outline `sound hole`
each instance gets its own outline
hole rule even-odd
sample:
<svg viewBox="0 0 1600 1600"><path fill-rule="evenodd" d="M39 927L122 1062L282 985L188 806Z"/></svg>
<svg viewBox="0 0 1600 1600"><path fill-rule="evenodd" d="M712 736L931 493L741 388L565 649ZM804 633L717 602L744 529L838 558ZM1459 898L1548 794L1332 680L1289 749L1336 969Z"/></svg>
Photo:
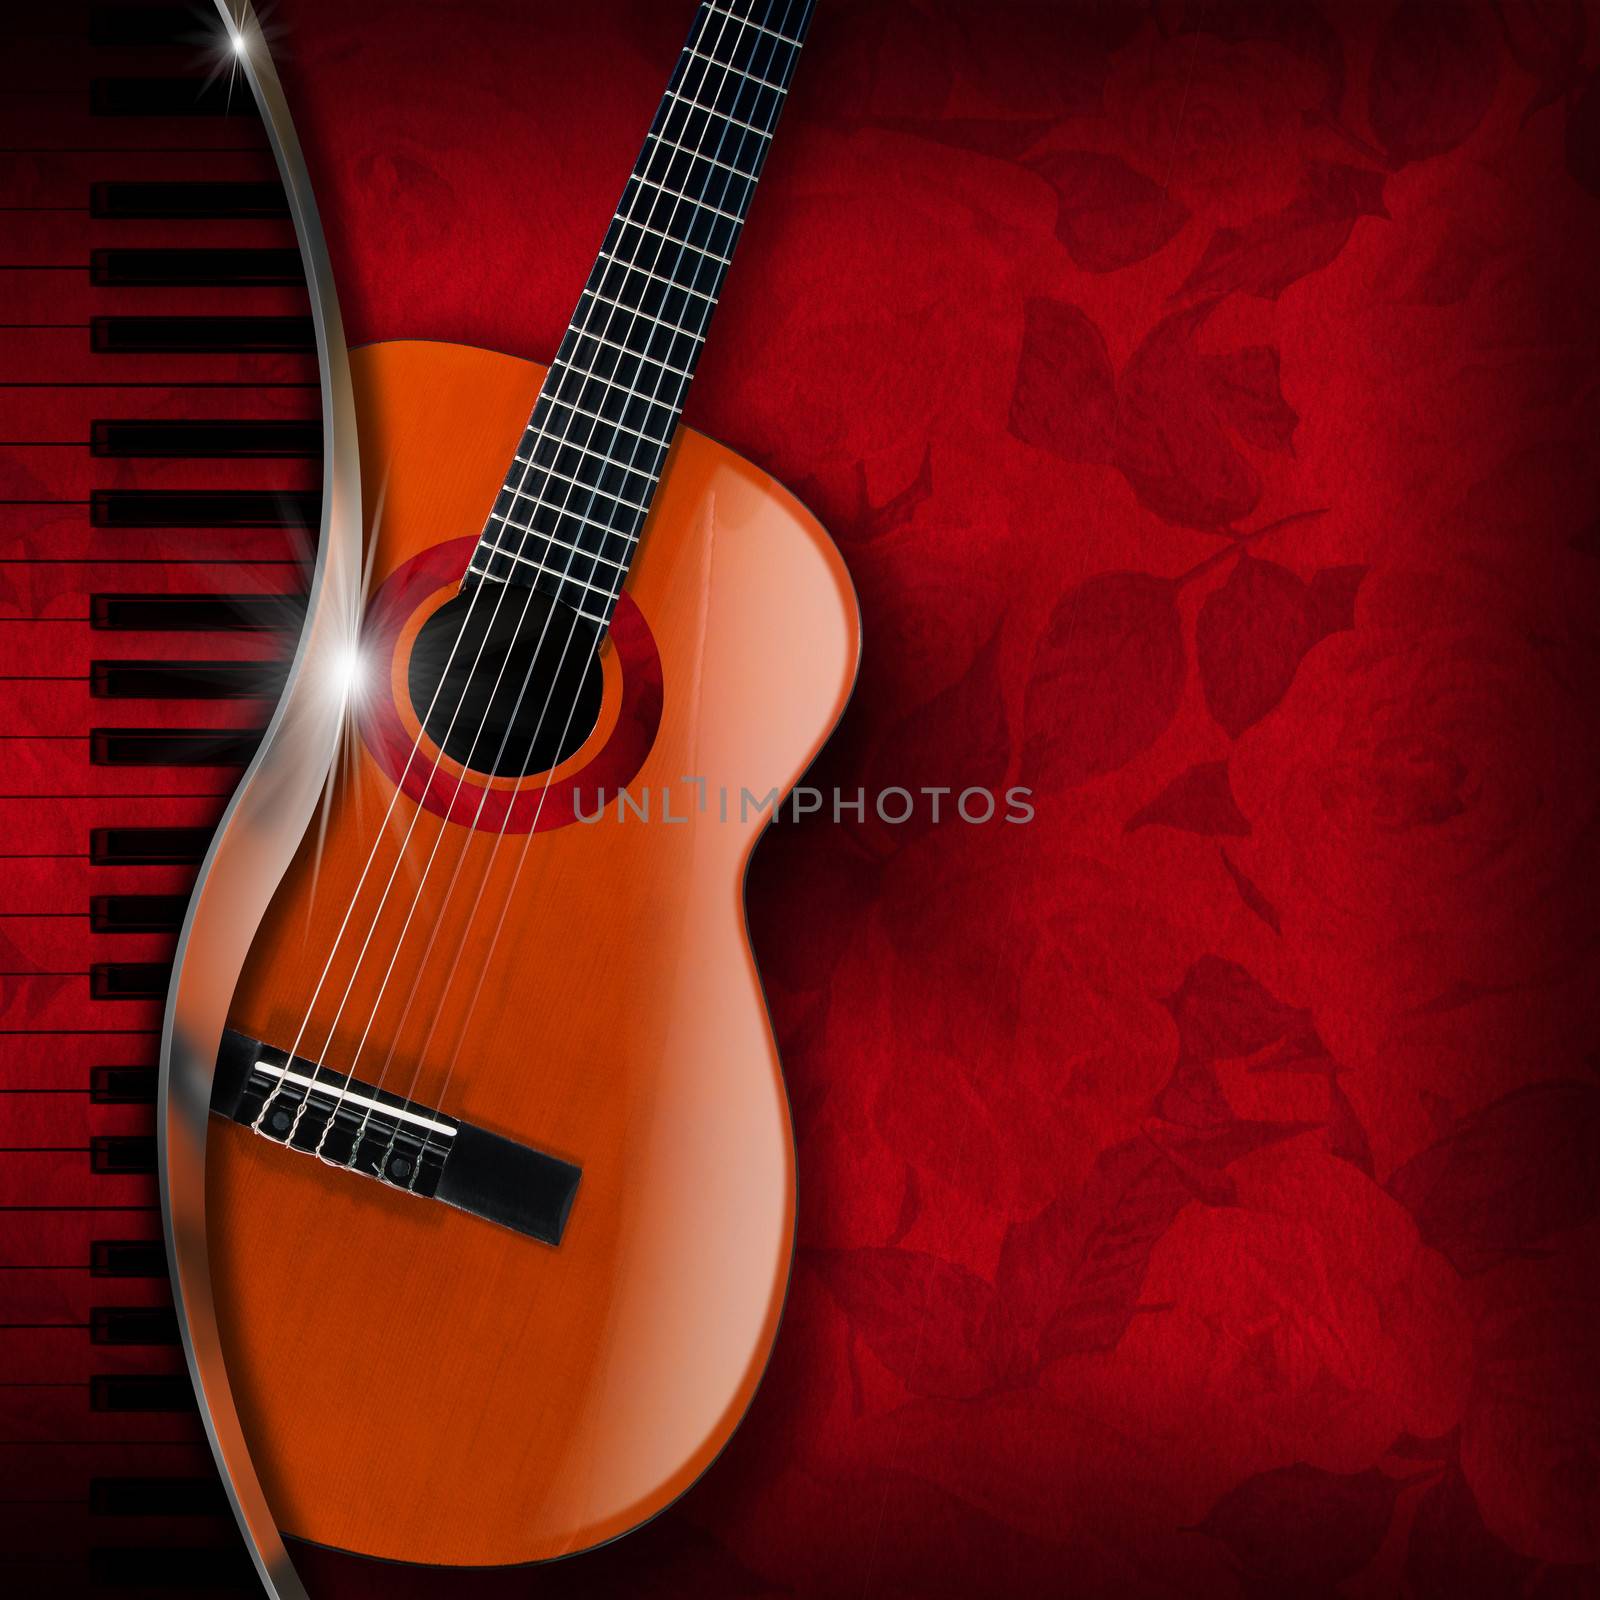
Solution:
<svg viewBox="0 0 1600 1600"><path fill-rule="evenodd" d="M413 707L426 732L452 759L471 770L496 776L519 776L552 768L580 748L596 724L604 690L594 628L569 608L536 591L520 590L457 596L436 611L421 628L409 662L408 687Z"/></svg>

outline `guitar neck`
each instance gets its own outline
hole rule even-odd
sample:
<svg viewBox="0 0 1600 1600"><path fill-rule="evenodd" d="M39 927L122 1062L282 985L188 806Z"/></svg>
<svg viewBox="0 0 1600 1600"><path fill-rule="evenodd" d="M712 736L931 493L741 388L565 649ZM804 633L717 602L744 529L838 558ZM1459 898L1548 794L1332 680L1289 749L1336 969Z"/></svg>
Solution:
<svg viewBox="0 0 1600 1600"><path fill-rule="evenodd" d="M462 583L465 591L483 580L531 586L563 602L603 633L623 586L788 89L814 0L705 0L679 59Z"/></svg>

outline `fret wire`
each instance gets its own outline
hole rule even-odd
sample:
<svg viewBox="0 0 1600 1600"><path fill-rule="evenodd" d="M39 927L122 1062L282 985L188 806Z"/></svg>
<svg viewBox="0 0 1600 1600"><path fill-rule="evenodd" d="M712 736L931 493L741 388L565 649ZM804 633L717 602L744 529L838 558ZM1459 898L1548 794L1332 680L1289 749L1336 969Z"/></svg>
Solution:
<svg viewBox="0 0 1600 1600"><path fill-rule="evenodd" d="M498 574L475 564L479 555L484 555L491 563L495 555L503 556L510 562L515 562L523 559L497 545L480 545L469 565L469 570L479 577L504 584L511 582L509 574ZM567 602L580 617L602 627L608 626L609 615L595 616L576 601ZM542 567L537 569L540 575L562 582L567 581L560 575ZM617 596L611 595L610 601L613 606Z"/></svg>
<svg viewBox="0 0 1600 1600"><path fill-rule="evenodd" d="M658 449L664 448L664 442L652 435L605 417L601 414L587 409L570 401L551 396L544 400L547 405L561 405L581 416L600 422L652 444ZM531 426L525 432L524 439L537 431ZM628 468L634 472L640 469ZM678 426L675 419L674 430Z"/></svg>
<svg viewBox="0 0 1600 1600"><path fill-rule="evenodd" d="M737 239L744 219L741 214L729 212L707 201L697 199L692 195L647 176L648 160L644 160L629 176L628 184L648 185L657 191L649 209L649 217L654 218L659 196L664 194L678 201L686 203L698 211L709 213L733 225L729 241L730 250ZM719 253L688 238L680 239L667 232L662 236L682 248L692 249L719 262L725 267L730 264L730 258ZM625 193L616 215L626 221L634 220L622 217L621 205L632 208L636 195L631 200L625 189ZM678 207L674 206L666 220L669 227L678 222ZM692 213L687 220L687 226L692 229L699 218ZM654 229L653 225L634 221L633 225ZM728 187L725 181L724 196ZM749 201L747 193L745 204Z"/></svg>
<svg viewBox="0 0 1600 1600"><path fill-rule="evenodd" d="M730 191L732 177L745 184L743 207L747 209L788 88L733 62L724 62L697 46L706 42L709 24L684 47L684 62L693 57L708 64L693 94L684 94L676 85L688 78L686 63L669 86L663 100L663 111L670 104L683 108L685 117L698 110L709 118L701 135L708 140L715 125L709 119L718 117L722 124L715 148L720 150L734 128L743 130L731 155L744 154L747 135L754 134L759 142L752 158L758 171L749 174L737 166L653 130L646 134L646 152L632 176L639 184L632 200L625 198L613 215L613 222L638 229L641 241L646 234L678 249L670 264L658 247L651 267L640 264L636 241L633 260L624 260L614 250L602 249L598 256L607 266L598 266L590 285L602 283L610 266L616 266L624 273L618 288L625 294L628 289L627 273L636 272L670 290L679 290L704 302L707 316L717 302L717 294L694 288L667 274L679 271L687 254L697 280L704 261L712 261L726 271L745 218L648 175L653 157L651 144L686 156L688 163L686 179L694 181L693 161L703 160L711 167L720 167L731 177L723 183L723 199ZM606 345L621 355L633 356L637 364L629 381L619 376L620 363L614 363L614 372L604 375L569 358L563 362L558 355L551 393L546 400L544 417L537 422L530 420L529 433L541 432L550 426L554 406L565 406L570 416L582 416L613 430L601 468L616 466L625 481L630 472L650 483L658 481L665 450L681 419L681 407L697 352L706 336L644 309L642 304L633 307L593 286L585 286L591 302L586 312L580 310L568 326L568 333L579 339L591 338L598 348ZM546 540L543 556L548 559L552 547L568 551L567 572L558 572L519 551L511 551L498 542L486 547L513 563L533 569L536 576L553 579L558 584L572 586L603 598L602 616L596 618L581 604L574 603L574 609L589 621L605 627L627 576L626 564L584 549L498 512L490 512L490 520L505 530L515 530L523 536L518 543L525 550L533 537ZM563 447L577 450L579 471L587 459L600 459L591 448L598 430L592 429L588 440L575 446L565 437L557 440L547 433L533 441L526 458L519 453L513 460L525 468L519 485L513 488L509 475L504 489L510 494L510 509L515 510L525 501L554 515L558 527L560 516L570 517L579 525L622 540L622 549L629 551L638 544L639 532L631 535L599 523L590 516L566 507L555 507L540 499L549 481L536 493L522 487L531 471L544 471L547 480L554 479L600 496L637 514L641 531L647 506L549 467L542 467L535 458L540 445L548 439L554 444L554 459L559 460ZM594 329L579 326L577 322L595 320L595 309L600 304L645 321L648 328L666 330L670 337L682 336L691 340L690 371L637 350ZM738 79L776 96L765 129L697 99L697 93L708 92L719 98ZM679 204L690 205L689 228L694 229L696 216L707 214L732 224L727 254L694 243L692 239L675 237L670 229L677 224ZM647 429L654 415L653 407L660 407L669 416L668 440L605 417L603 409L606 393L619 392L623 396L621 410L625 416L630 401L640 402ZM618 435L625 434L653 445L658 456L655 471L642 470L634 461L610 460ZM633 210L647 187L658 197L664 195L675 201L664 228L623 214L623 207ZM705 13L734 21L741 31L747 28L785 44L797 52L802 41L706 0ZM603 387L596 412L561 396L559 391L568 372L577 377L580 397L585 383L592 380ZM599 565L614 569L618 574L614 588L608 589L570 575L573 558L586 556L595 564L590 575L598 576ZM645 361L657 368L654 394L642 395L635 385L642 380ZM671 373L679 379L674 396L659 393L661 374ZM792 55L787 64L777 61L775 50L767 68L775 67L786 76L791 76L796 59ZM721 69L722 81L714 87L711 83L712 68ZM478 576L496 577L496 581L509 582L509 577L481 571ZM632 321L623 329L624 337L632 335ZM687 137L689 125L686 119L679 132ZM739 90L735 90L730 103L739 104ZM626 236L619 232L614 243L620 246ZM800 9L802 19L810 8L803 3ZM668 155L666 171L670 173L672 156ZM721 273L714 273L719 292ZM654 198L648 214L655 217ZM604 324L609 330L611 318L607 316Z"/></svg>
<svg viewBox="0 0 1600 1600"><path fill-rule="evenodd" d="M766 142L773 136L755 125L706 105L689 97L680 94L672 88L667 88L666 97L675 100L684 105L722 119L732 125L737 126L757 135Z"/></svg>
<svg viewBox="0 0 1600 1600"><path fill-rule="evenodd" d="M644 467L627 465L586 445L541 438L536 440L532 448L535 453L544 443L555 444L557 460L562 450L575 451L583 461L592 461L598 463L602 471L614 469L626 475L638 477L647 482L652 481L654 475ZM520 448L514 461L561 478L583 487L595 487L579 479L567 478L565 474L540 462L531 455L524 455ZM637 504L601 490L634 510L647 511L649 506ZM663 448L659 441L648 440L657 451Z"/></svg>
<svg viewBox="0 0 1600 1600"><path fill-rule="evenodd" d="M628 305L589 287L584 287L583 294L629 313L635 317L641 317L674 334L690 338L697 343L704 343L705 335L637 307Z"/></svg>
<svg viewBox="0 0 1600 1600"><path fill-rule="evenodd" d="M617 537L632 545L638 543L639 535L610 527L595 521L584 514L567 507L558 508L540 503L534 509L547 509L557 516L571 518L599 532ZM525 533L530 533L543 537L542 532L531 524L522 524L498 512L490 511L490 518Z"/></svg>
<svg viewBox="0 0 1600 1600"><path fill-rule="evenodd" d="M693 149L667 137L663 134L651 130L645 137L695 160L700 160L728 171L745 182L753 185L759 177L759 173L748 173L731 164Z"/></svg>
<svg viewBox="0 0 1600 1600"><path fill-rule="evenodd" d="M717 296L678 283L634 262L627 262L603 249L598 253L604 259L625 270L638 272L667 286L708 301L711 306L717 305Z"/></svg>
<svg viewBox="0 0 1600 1600"><path fill-rule="evenodd" d="M529 461L524 464L531 466L535 471L603 496L630 510L642 513L647 511L648 507L596 485L590 484L534 461ZM543 504L535 493L526 489L513 490L506 486L501 491L511 493L515 498L532 500L537 504ZM607 459L602 462L604 468L615 467L624 471L634 470L624 467L619 463ZM513 459L520 462L525 459L519 455ZM569 448L582 449L578 446L565 446Z"/></svg>
<svg viewBox="0 0 1600 1600"><path fill-rule="evenodd" d="M684 53L711 63L772 91L782 94L787 92L787 85L775 83L743 68L732 62L721 62L692 46L687 46Z"/></svg>
<svg viewBox="0 0 1600 1600"><path fill-rule="evenodd" d="M677 238L655 227L625 216L619 211L614 214L614 220L654 235L683 249L694 251L726 267L731 264L730 258L704 247L696 245L690 241Z"/></svg>
<svg viewBox="0 0 1600 1600"><path fill-rule="evenodd" d="M548 544L556 546L583 557L623 571L627 570L626 563L616 561L578 545L571 544L553 535L533 528L524 530L533 533ZM508 522L506 518L497 513L490 513L510 526L522 528L522 525ZM617 534L621 538L628 539L626 534Z"/></svg>
<svg viewBox="0 0 1600 1600"><path fill-rule="evenodd" d="M500 547L497 552L514 562L530 566L543 575L556 579L562 583L574 585L613 600L617 597L615 592L604 589L572 576L568 573L558 572L545 567L535 559Z"/></svg>
<svg viewBox="0 0 1600 1600"><path fill-rule="evenodd" d="M712 0L703 0L706 10L730 18L744 27L753 29L779 40L797 50L801 47L802 41L747 18L741 17L726 7L712 3Z"/></svg>
<svg viewBox="0 0 1600 1600"><path fill-rule="evenodd" d="M620 591L612 592L596 588L539 565L511 551L495 546L486 546L491 561L494 555L503 556L509 562L533 567L535 576L548 578L563 586L580 587L602 596L608 610L615 602ZM583 607L579 600L562 592L552 596L585 618L604 627L609 621L609 615L595 617ZM510 583L511 573L499 576L470 564L468 566L480 576L490 576L503 583Z"/></svg>
<svg viewBox="0 0 1600 1600"><path fill-rule="evenodd" d="M675 402L659 397L648 397L640 394L629 384L614 376L603 376L586 367L579 367L569 359L559 363L562 376L570 372L609 386L614 390L620 390L647 406L659 406L670 411L675 410ZM680 395L685 383L680 380Z"/></svg>
<svg viewBox="0 0 1600 1600"><path fill-rule="evenodd" d="M686 380L692 378L692 372L630 348L604 336L570 323L567 329L583 338L592 339L598 344L612 348L637 360L649 362Z"/></svg>
<svg viewBox="0 0 1600 1600"><path fill-rule="evenodd" d="M737 224L742 224L744 220L742 215L725 211L705 201L698 200L685 192L672 188L665 184L636 172L630 175L629 181L648 185L662 193L687 202L699 209L708 211L721 218Z"/></svg>

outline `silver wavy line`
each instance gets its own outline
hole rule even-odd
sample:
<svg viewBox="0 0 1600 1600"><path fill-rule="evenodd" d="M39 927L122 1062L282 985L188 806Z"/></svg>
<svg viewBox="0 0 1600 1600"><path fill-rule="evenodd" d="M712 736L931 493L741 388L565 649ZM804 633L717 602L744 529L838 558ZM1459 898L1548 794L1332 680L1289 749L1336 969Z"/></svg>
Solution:
<svg viewBox="0 0 1600 1600"><path fill-rule="evenodd" d="M162 1029L157 1114L162 1223L184 1353L208 1439L238 1523L269 1600L308 1600L250 1459L221 1350L209 1265L205 1203L205 1151L216 1056L231 997L261 917L313 818L337 751L345 714L342 698L328 690L359 631L362 537L359 461L347 349L320 220L282 88L251 0L214 0L230 38L244 41L237 56L261 113L288 201L309 288L320 374L324 453L322 522L305 617L282 697L205 856L180 934Z"/></svg>

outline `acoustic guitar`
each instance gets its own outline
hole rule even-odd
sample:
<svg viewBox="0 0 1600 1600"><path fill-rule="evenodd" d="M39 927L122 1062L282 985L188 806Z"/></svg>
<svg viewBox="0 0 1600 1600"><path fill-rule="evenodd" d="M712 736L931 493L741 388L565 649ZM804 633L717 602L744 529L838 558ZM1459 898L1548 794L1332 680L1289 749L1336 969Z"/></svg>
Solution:
<svg viewBox="0 0 1600 1600"><path fill-rule="evenodd" d="M805 35L811 0L705 0L551 366L437 342L383 344L350 352L369 571L363 616L327 693L342 697L346 737L320 806L250 943L217 1058L206 1151L206 1213L215 1319L239 1425L277 1527L305 1541L407 1562L494 1566L563 1556L631 1530L686 1490L720 1451L750 1403L777 1331L793 1247L795 1166L786 1096L742 913L743 874L758 834L844 709L859 642L853 594L837 551L806 510L756 467L678 423ZM203 963L220 914L201 894L184 960ZM271 760L251 775L257 813L271 809Z"/></svg>

